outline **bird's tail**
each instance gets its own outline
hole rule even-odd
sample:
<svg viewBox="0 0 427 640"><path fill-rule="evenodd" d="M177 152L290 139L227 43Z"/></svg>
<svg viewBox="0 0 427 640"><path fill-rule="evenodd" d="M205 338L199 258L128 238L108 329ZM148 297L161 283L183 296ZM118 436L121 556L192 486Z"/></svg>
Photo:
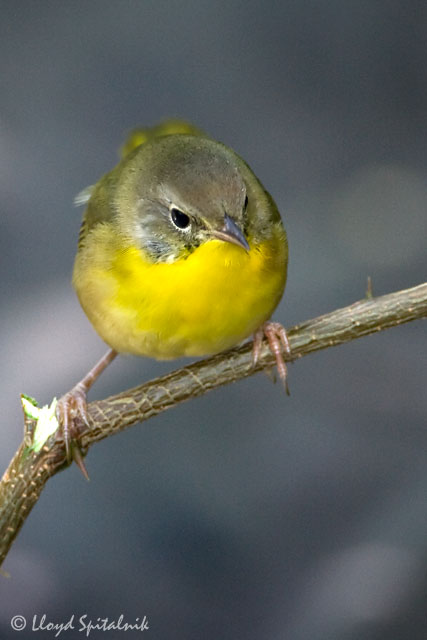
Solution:
<svg viewBox="0 0 427 640"><path fill-rule="evenodd" d="M175 119L169 119L149 128L134 128L129 134L120 150L120 155L122 158L126 156L136 148L147 142L159 137L177 134L183 134L199 136L205 135L203 131L197 127L183 120Z"/></svg>

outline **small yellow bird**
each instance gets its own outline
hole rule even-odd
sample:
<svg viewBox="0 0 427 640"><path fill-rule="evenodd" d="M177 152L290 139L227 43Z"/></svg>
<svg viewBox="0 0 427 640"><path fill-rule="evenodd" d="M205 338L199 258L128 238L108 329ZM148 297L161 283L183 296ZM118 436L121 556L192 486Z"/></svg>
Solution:
<svg viewBox="0 0 427 640"><path fill-rule="evenodd" d="M278 323L267 322L282 297L286 281L288 250L286 234L276 205L247 164L231 149L213 140L191 125L180 121L169 121L156 127L134 131L123 148L122 161L93 187L86 191L87 207L83 218L73 276L73 283L82 307L96 330L111 349L83 380L60 402L59 409L67 447L70 422L76 411L86 417L86 393L97 377L118 352L163 359L214 354L230 348L254 334L254 362L258 358L264 334L276 358L279 374L287 389L285 364L282 349L289 355L290 351L285 331Z"/></svg>

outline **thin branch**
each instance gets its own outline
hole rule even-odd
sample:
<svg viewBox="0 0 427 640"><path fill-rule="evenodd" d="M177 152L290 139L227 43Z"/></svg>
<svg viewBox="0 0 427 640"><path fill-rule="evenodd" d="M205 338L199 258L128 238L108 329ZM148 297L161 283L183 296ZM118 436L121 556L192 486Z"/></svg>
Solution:
<svg viewBox="0 0 427 640"><path fill-rule="evenodd" d="M213 389L249 376L267 367L274 366L273 357L265 345L262 351L257 366L253 367L251 354L252 342L243 346L182 368L167 375L100 401L88 404L89 428L82 424L76 425L80 434L79 445L84 453L96 442L160 413L190 398L202 395ZM294 359L298 359L312 352L345 343L360 337L414 320L427 317L427 282L412 288L376 298L371 297L291 328L288 333ZM20 528L37 500L48 478L67 466L63 439L59 432L52 436L39 453L28 453L27 444L31 441L33 424L27 418L24 440L13 458L0 483L0 564L5 557Z"/></svg>

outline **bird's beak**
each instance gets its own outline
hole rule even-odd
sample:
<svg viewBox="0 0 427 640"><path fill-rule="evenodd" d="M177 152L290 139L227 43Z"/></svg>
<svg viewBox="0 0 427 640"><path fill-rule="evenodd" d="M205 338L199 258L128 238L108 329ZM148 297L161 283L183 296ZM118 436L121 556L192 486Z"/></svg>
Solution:
<svg viewBox="0 0 427 640"><path fill-rule="evenodd" d="M247 251L249 251L250 247L245 237L243 232L240 228L226 213L224 216L224 225L222 229L218 231L214 230L210 233L216 238L226 242L229 242L241 247Z"/></svg>

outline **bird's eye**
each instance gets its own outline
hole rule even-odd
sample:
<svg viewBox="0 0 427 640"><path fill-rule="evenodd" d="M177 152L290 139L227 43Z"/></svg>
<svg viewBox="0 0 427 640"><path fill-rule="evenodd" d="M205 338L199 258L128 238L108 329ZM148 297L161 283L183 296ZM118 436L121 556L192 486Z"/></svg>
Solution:
<svg viewBox="0 0 427 640"><path fill-rule="evenodd" d="M248 205L248 197L247 194L244 201L243 209L244 213L247 209Z"/></svg>
<svg viewBox="0 0 427 640"><path fill-rule="evenodd" d="M190 220L189 216L173 206L170 211L171 220L177 228L184 230L190 226Z"/></svg>

